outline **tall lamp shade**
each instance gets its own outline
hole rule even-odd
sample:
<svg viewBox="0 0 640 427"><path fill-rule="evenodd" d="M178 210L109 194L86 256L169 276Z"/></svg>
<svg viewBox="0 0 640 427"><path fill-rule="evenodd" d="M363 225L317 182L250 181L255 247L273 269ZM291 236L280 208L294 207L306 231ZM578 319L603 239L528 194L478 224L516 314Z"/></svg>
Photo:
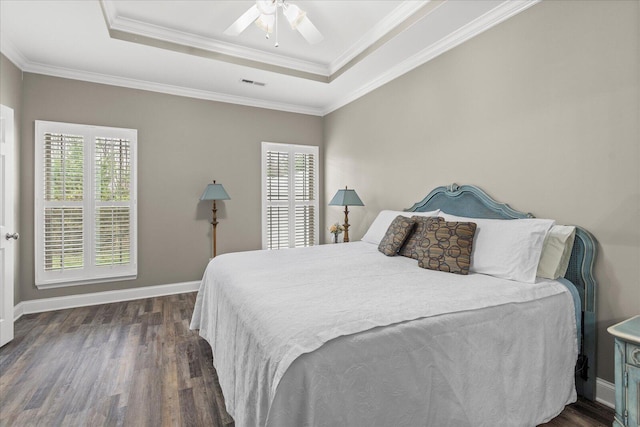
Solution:
<svg viewBox="0 0 640 427"><path fill-rule="evenodd" d="M345 185L345 189L339 189L329 203L330 206L344 206L345 219L343 224L344 230L344 242L349 242L349 237L348 230L349 226L348 219L348 206L364 206L364 204L359 197L354 189L348 189Z"/></svg>
<svg viewBox="0 0 640 427"><path fill-rule="evenodd" d="M212 244L212 252L214 258L217 253L216 234L218 222L217 219L217 213L216 200L229 200L230 198L228 194L222 185L223 184L217 184L215 180L213 180L213 183L207 185L200 199L201 201L206 200L213 200L213 206L212 210L213 214L212 225L213 229Z"/></svg>

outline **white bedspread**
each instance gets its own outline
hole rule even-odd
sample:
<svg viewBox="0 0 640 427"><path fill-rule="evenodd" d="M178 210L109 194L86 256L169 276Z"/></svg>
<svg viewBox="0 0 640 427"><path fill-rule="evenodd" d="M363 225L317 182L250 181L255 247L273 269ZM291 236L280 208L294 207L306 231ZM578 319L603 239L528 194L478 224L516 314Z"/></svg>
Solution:
<svg viewBox="0 0 640 427"><path fill-rule="evenodd" d="M566 403L575 400L573 369L577 355L576 331L572 300L566 288L554 281L544 281L533 284L520 283L477 274L462 276L419 269L415 260L399 257L387 257L378 252L375 245L362 242L346 244L280 251L259 251L221 255L210 262L200 288L191 324L212 346L215 363L227 408L239 427L267 425L295 425L300 422L332 425L329 417L307 412L316 410L312 402L295 402L297 396L278 395L276 408L272 408L280 382L292 363L301 355L312 352L327 343L327 354L339 341L334 339L390 325L397 329L407 328L407 321L422 319L423 324L445 325L453 333L459 325L461 333L452 334L451 348L458 352L466 345L478 346L485 341L492 344L476 353L491 370L497 377L491 380L503 383L497 396L457 396L454 404L464 406L467 398L504 410L490 410L469 419L476 425L489 425L515 419L513 426L544 421L557 414ZM520 418L503 401L510 389L509 382L521 389L537 393L540 397L533 400L537 406ZM492 348L498 334L501 342L514 340L533 356L525 360L504 360L505 348ZM486 328L478 327L476 321L491 313L491 318L517 319L520 308L529 313L524 322L511 321L519 328L531 328L526 332L496 323ZM478 365L454 366L460 378L473 378ZM300 390L299 379L290 374L285 378L290 390ZM439 420L458 420L460 415L443 413ZM351 425L357 421L357 411L344 420ZM313 393L330 394L332 389L314 388ZM446 360L447 350L433 351ZM464 388L449 387L454 395ZM520 333L528 339L524 342L517 341ZM380 341L375 341L373 348L380 347ZM291 409L292 404L304 407ZM554 303L543 304L546 299Z"/></svg>

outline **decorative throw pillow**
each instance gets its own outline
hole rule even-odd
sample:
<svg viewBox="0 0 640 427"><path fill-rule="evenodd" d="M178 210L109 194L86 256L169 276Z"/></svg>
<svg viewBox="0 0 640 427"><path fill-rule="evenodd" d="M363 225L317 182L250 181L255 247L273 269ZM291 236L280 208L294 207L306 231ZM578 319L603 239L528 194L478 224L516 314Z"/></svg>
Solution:
<svg viewBox="0 0 640 427"><path fill-rule="evenodd" d="M476 229L476 224L472 222L450 222L428 218L424 232L424 236L414 251L418 254L419 267L434 270L465 275L469 272L474 237Z"/></svg>
<svg viewBox="0 0 640 427"><path fill-rule="evenodd" d="M387 230L378 247L379 251L388 256L395 256L408 236L411 232L415 224L415 220L401 215L398 215L391 223Z"/></svg>
<svg viewBox="0 0 640 427"><path fill-rule="evenodd" d="M438 210L423 212L395 211L390 210L381 210L365 234L362 238L362 241L368 242L377 245L379 245L390 224L396 216L401 215L406 217L419 216L437 216L441 212Z"/></svg>
<svg viewBox="0 0 640 427"><path fill-rule="evenodd" d="M403 256L418 260L418 255L416 252L416 248L420 243L424 237L425 229L429 219L431 223L436 222L436 224L439 220L444 221L444 219L437 217L411 216L415 222L415 226L412 233L406 240L405 244L400 250L399 254Z"/></svg>

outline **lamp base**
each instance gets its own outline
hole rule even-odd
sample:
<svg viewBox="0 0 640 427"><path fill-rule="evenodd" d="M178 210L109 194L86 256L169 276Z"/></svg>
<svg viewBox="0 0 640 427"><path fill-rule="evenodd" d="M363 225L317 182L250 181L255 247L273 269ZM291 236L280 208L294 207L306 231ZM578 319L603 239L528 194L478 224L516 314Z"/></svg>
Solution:
<svg viewBox="0 0 640 427"><path fill-rule="evenodd" d="M343 223L344 231L344 235L343 242L349 242L349 235L348 230L349 226L348 219L348 212L349 214L348 208L349 207L345 206L345 212L344 210L345 215L344 224Z"/></svg>
<svg viewBox="0 0 640 427"><path fill-rule="evenodd" d="M212 250L213 258L215 258L217 254L217 243L216 239L217 225L218 224L217 217L217 213L216 202L217 201L213 200L213 210L212 208L213 216L212 225L213 229L212 236Z"/></svg>

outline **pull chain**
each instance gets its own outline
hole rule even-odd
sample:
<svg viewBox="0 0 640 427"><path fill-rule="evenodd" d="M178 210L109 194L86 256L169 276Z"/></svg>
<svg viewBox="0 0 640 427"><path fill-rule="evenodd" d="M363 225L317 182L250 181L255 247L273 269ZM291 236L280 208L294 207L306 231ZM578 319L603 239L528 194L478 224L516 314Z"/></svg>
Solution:
<svg viewBox="0 0 640 427"><path fill-rule="evenodd" d="M278 36L278 7L276 4L275 15L275 27L276 37L275 46L276 48L279 47Z"/></svg>

